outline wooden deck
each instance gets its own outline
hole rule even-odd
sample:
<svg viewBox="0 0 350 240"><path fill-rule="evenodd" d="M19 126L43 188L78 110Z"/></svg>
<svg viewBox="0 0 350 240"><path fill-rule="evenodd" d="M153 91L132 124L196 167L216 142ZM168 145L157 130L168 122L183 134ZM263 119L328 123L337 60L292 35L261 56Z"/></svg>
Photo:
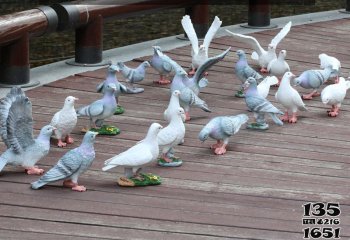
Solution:
<svg viewBox="0 0 350 240"><path fill-rule="evenodd" d="M350 175L350 93L345 101L337 118L329 118L326 113L327 109L318 98L306 102L310 112L302 113L297 124L285 124L282 128L270 123L269 131L261 132L243 129L231 139L227 153L223 156L214 156L208 146L214 142L210 140L202 144L197 138L198 132L213 116L246 113L252 117L246 108L244 101L233 96L240 85L232 70L237 59L235 51L240 48L250 52L246 45L236 42L232 37L216 38L211 47L211 54L217 54L232 45L231 54L211 69L208 77L210 84L200 95L214 111L209 114L197 109L192 109L191 114L193 118L186 126L186 136L184 145L176 147L177 155L184 159L184 166L177 168L160 168L154 163L145 170L160 175L163 179L163 185L153 187L127 188L117 187L116 180L122 175L123 169L119 168L109 172L100 171L104 160L121 152L143 138L150 124L155 121L165 125L162 115L169 98L168 86L158 86L151 82L158 77L153 69L149 69L147 77L142 84L146 91L141 94L120 96L120 102L126 109L125 114L113 117L107 121L120 127L123 133L114 137L98 136L95 147L97 156L90 170L79 179L89 189L86 193L78 193L61 187L62 182L51 184L38 191L30 190L30 184L38 177L24 175L21 169L7 167L0 175L0 239L70 239L74 240L93 239L235 239L292 240L303 238L302 231L303 204L310 202L340 202L341 213L341 239L350 239ZM287 50L287 60L296 76L306 69L319 68L318 54L323 52L336 57L342 62L342 75L346 77L350 69L350 19L339 20L292 27L291 31L277 48ZM71 95L80 98L77 107L87 104L100 97L94 87L105 78L106 68L69 77L26 92L32 101L36 135L41 127L50 121L53 115L61 107L66 96ZM49 155L38 163L47 170L68 150L52 146ZM184 47L166 53L187 68L190 61L190 47ZM265 47L278 30L268 30L253 34ZM74 131L76 142L71 148L80 144L83 135L78 131L87 123L87 119L80 119ZM274 87L268 98L275 104ZM141 58L127 64L137 66ZM298 88L302 94L307 91Z"/></svg>

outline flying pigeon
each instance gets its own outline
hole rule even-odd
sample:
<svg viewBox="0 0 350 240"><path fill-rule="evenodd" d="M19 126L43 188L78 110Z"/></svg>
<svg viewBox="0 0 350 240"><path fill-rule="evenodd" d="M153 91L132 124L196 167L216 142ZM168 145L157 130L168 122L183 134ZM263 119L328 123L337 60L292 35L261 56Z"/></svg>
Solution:
<svg viewBox="0 0 350 240"><path fill-rule="evenodd" d="M198 107L207 112L211 112L211 111L208 107L205 101L204 101L197 96L193 90L192 90L184 84L183 79L188 76L186 72L181 66L177 66L175 69L175 75L172 82L170 90L173 92L178 89L181 92L180 97L180 106L184 108L185 111L186 121L190 120L190 116L189 109L190 111L190 106L193 106Z"/></svg>
<svg viewBox="0 0 350 240"><path fill-rule="evenodd" d="M237 50L236 54L238 55L239 59L236 64L235 67L235 72L237 76L243 84L244 84L249 77L252 77L259 81L263 79L263 76L262 76L252 68L249 66L246 57L245 52L242 50ZM241 88L242 89L238 91L236 95L238 97L244 97L243 92L242 94L243 89Z"/></svg>
<svg viewBox="0 0 350 240"><path fill-rule="evenodd" d="M258 62L261 68L260 72L267 73L267 67L270 61L278 57L276 55L276 50L277 46L282 39L287 35L290 30L292 23L290 22L283 27L277 35L273 38L268 46L268 47L267 51L263 49L259 43L254 37L241 34L234 33L228 30L225 30L229 33L237 40L244 43L248 43L254 51L251 56L252 59Z"/></svg>
<svg viewBox="0 0 350 240"><path fill-rule="evenodd" d="M124 166L125 170L124 173L125 177L129 178L133 176L133 175L137 177L142 167L148 164L157 159L159 152L159 148L158 143L157 136L162 127L159 123L153 123L150 127L145 138L132 147L125 151L105 161L104 165L106 165L102 168L103 172L118 166Z"/></svg>
<svg viewBox="0 0 350 240"><path fill-rule="evenodd" d="M103 124L104 119L111 117L114 113L117 106L116 98L115 98L114 94L116 90L116 88L115 84L111 83L105 87L103 98L94 102L89 105L80 108L76 111L79 117L80 116L87 116L90 118L90 122L89 127L85 130L89 130L92 127L96 128L97 127L101 127Z"/></svg>
<svg viewBox="0 0 350 240"><path fill-rule="evenodd" d="M281 81L281 83L275 95L276 100L285 107L286 111L284 115L281 118L282 121L292 123L296 123L297 121L297 112L298 110L303 111L307 111L307 109L304 104L301 97L298 92L298 91L291 87L290 83L295 77L295 75L290 72L286 72L283 77ZM290 117L288 112L292 112L292 117Z"/></svg>
<svg viewBox="0 0 350 240"><path fill-rule="evenodd" d="M150 65L148 61L144 61L136 68L135 69L127 67L123 62L118 62L116 65L118 66L119 70L122 74L127 80L126 81L131 84L132 88L135 89L133 85L135 83L141 82L145 78L146 68L150 66Z"/></svg>
<svg viewBox="0 0 350 240"><path fill-rule="evenodd" d="M182 142L184 138L185 134L185 126L183 122L184 117L185 113L183 108L179 107L176 111L172 111L171 114L170 118L170 122L168 126L160 130L158 134L158 141L159 147L162 153L162 159L163 159L168 163L172 162L172 159L168 157L170 156L169 153L173 154L173 148Z"/></svg>
<svg viewBox="0 0 350 240"><path fill-rule="evenodd" d="M276 85L278 82L278 81L277 77L273 76L267 76L264 80L260 82L260 83L257 87L258 92L261 97L266 98L267 98L268 94L269 94L270 86Z"/></svg>
<svg viewBox="0 0 350 240"><path fill-rule="evenodd" d="M249 77L243 86L246 91L245 94L245 101L249 110L253 112L256 120L257 124L264 126L264 129L267 129L268 125L266 123L264 116L266 113L269 114L272 119L277 125L282 126L283 122L279 119L278 115L283 115L283 112L282 112L272 105L269 101L262 97L258 94L256 81L253 77Z"/></svg>
<svg viewBox="0 0 350 240"><path fill-rule="evenodd" d="M338 83L329 85L322 90L321 94L321 98L323 103L327 105L331 105L332 107L330 111L327 111L329 116L332 117L336 117L339 113L340 108L343 101L346 95L347 90L350 88L350 81L346 81L343 77L340 77Z"/></svg>
<svg viewBox="0 0 350 240"><path fill-rule="evenodd" d="M0 173L6 164L11 165L20 166L24 167L27 174L35 174L39 175L43 173L44 169L39 169L35 164L42 158L48 154L50 147L50 137L55 129L53 126L47 125L42 128L39 135L35 140L33 137L33 129L32 104L29 99L19 87L13 87L8 94L4 98L0 100L0 134L3 141L7 147L7 149L0 157Z"/></svg>
<svg viewBox="0 0 350 240"><path fill-rule="evenodd" d="M210 147L213 149L215 154L220 155L226 153L226 147L228 143L231 136L235 134L239 131L240 127L248 121L248 116L245 114L241 114L234 116L219 116L212 119L203 127L199 134L199 139L203 142L210 137L216 140L218 142Z"/></svg>
<svg viewBox="0 0 350 240"><path fill-rule="evenodd" d="M193 75L198 68L208 59L208 52L209 46L216 33L220 27L222 23L223 22L216 16L211 26L206 34L202 45L199 45L199 42L190 17L191 16L185 15L182 20L181 22L184 30L191 43L192 47L191 55L192 57L191 72L190 70L189 75Z"/></svg>
<svg viewBox="0 0 350 240"><path fill-rule="evenodd" d="M64 147L67 145L65 144L70 144L74 142L73 138L69 135L77 124L77 115L74 106L75 101L79 99L72 96L68 96L65 100L63 108L53 116L50 125L56 128L55 132L55 136L58 140L58 147ZM62 141L62 139L65 139L65 142Z"/></svg>
<svg viewBox="0 0 350 240"><path fill-rule="evenodd" d="M281 79L285 73L290 71L290 68L288 64L285 60L285 59L287 52L286 50L281 50L278 56L278 58L272 60L268 65L267 69L270 74L278 77L278 79ZM277 84L278 85L280 84L280 80Z"/></svg>
<svg viewBox="0 0 350 240"><path fill-rule="evenodd" d="M170 74L173 70L173 65L176 64L173 60L162 52L160 47L158 46L153 46L154 52L154 54L151 61L150 60L150 65L157 71L158 71L160 75L160 79L156 81L153 82L156 83L164 85L169 84L172 82L170 80L166 79L166 76Z"/></svg>
<svg viewBox="0 0 350 240"><path fill-rule="evenodd" d="M32 189L38 189L47 184L56 181L64 179L63 186L68 187L75 191L83 192L86 191L86 187L78 184L78 177L86 171L91 165L95 157L94 142L97 132L88 131L84 136L83 140L80 146L67 152L57 163L55 166L54 166L39 179L31 184Z"/></svg>
<svg viewBox="0 0 350 240"><path fill-rule="evenodd" d="M329 76L331 75L333 70L332 70L331 66L327 66L325 69L321 70L307 70L303 72L300 76L294 79L294 83L295 85L299 85L304 88L307 89L314 89L311 93L304 95L301 97L305 100L311 100L313 97L321 95L317 91L320 86L331 77Z"/></svg>
<svg viewBox="0 0 350 240"><path fill-rule="evenodd" d="M320 67L323 69L330 67L332 68L331 78L336 78L335 82L337 83L339 81L339 77L341 65L340 61L336 58L328 55L324 53L323 53L319 55L320 63Z"/></svg>

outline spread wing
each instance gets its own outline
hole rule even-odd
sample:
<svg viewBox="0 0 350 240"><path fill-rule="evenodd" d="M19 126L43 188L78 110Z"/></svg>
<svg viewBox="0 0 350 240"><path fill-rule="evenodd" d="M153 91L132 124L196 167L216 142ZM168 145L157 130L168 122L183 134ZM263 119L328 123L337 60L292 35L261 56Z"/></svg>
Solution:
<svg viewBox="0 0 350 240"><path fill-rule="evenodd" d="M60 112L56 112L53 117L51 121L50 125L56 127L58 125L59 121Z"/></svg>
<svg viewBox="0 0 350 240"><path fill-rule="evenodd" d="M270 44L274 46L276 48L280 41L289 33L291 26L292 22L291 21L287 23L280 31L271 41Z"/></svg>
<svg viewBox="0 0 350 240"><path fill-rule="evenodd" d="M97 92L102 92L105 82L103 82L99 84L96 88Z"/></svg>
<svg viewBox="0 0 350 240"><path fill-rule="evenodd" d="M243 43L246 43L250 45L252 49L256 51L257 52L259 56L266 51L261 47L261 45L259 43L254 37L246 35L235 33L232 32L228 30L225 30L229 33L237 40Z"/></svg>
<svg viewBox="0 0 350 240"><path fill-rule="evenodd" d="M205 36L203 43L203 44L205 47L206 52L208 52L208 49L210 44L216 33L220 27L222 23L218 17L216 15L213 22Z"/></svg>
<svg viewBox="0 0 350 240"><path fill-rule="evenodd" d="M191 43L193 51L196 55L197 53L198 55L199 49L198 39L192 23L190 17L187 15L185 15L181 21L181 23L185 32Z"/></svg>
<svg viewBox="0 0 350 240"><path fill-rule="evenodd" d="M34 143L33 134L33 126L32 109L32 105L29 99L20 88L14 87L7 96L0 101L0 134L3 140L8 148L12 148L15 153L19 153Z"/></svg>

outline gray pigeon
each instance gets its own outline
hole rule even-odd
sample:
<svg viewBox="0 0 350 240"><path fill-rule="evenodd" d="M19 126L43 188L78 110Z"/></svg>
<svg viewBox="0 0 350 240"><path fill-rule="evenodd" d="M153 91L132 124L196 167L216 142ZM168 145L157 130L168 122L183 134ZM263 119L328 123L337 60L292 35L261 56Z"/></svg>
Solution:
<svg viewBox="0 0 350 240"><path fill-rule="evenodd" d="M87 116L90 118L90 122L89 127L85 130L89 130L92 125L94 128L103 126L103 120L110 117L114 114L117 104L114 94L116 90L116 88L115 84L111 83L105 87L103 98L94 102L87 106L85 106L77 110L77 113L78 117L81 116Z"/></svg>
<svg viewBox="0 0 350 240"><path fill-rule="evenodd" d="M70 135L70 134L76 125L77 121L77 115L74 106L75 101L79 99L72 96L68 96L65 100L63 108L54 115L51 121L50 125L58 129L54 132L58 142L58 147L64 147L67 145L65 144L70 144L74 142L73 138ZM62 141L62 139L65 139L65 142Z"/></svg>
<svg viewBox="0 0 350 240"><path fill-rule="evenodd" d="M7 149L0 157L0 173L6 164L24 167L27 174L41 174L45 171L34 165L42 158L48 154L50 147L50 138L55 128L50 125L44 126L41 130L39 135L35 140L33 137L33 128L32 105L28 97L27 98L21 88L13 87L6 97L0 100L0 134L3 141L6 145Z"/></svg>
<svg viewBox="0 0 350 240"><path fill-rule="evenodd" d="M321 95L317 91L320 86L326 81L330 78L333 71L332 66L328 65L322 70L309 70L305 71L298 77L294 79L294 83L306 89L312 89L314 90L310 93L302 96L304 100L311 100L313 97Z"/></svg>
<svg viewBox="0 0 350 240"><path fill-rule="evenodd" d="M97 132L88 131L84 136L83 140L80 146L67 152L51 169L38 180L31 184L32 189L38 189L47 184L56 181L64 179L63 186L68 187L73 189L71 190L82 192L86 191L86 187L78 184L78 177L88 169L91 165L95 157L94 142Z"/></svg>
<svg viewBox="0 0 350 240"><path fill-rule="evenodd" d="M116 64L119 68L119 70L122 74L127 80L126 81L131 84L132 88L135 89L133 85L135 83L141 82L144 79L146 71L146 68L150 66L149 62L148 61L144 61L136 68L135 69L127 67L123 62L119 62ZM142 87L142 91L144 90Z"/></svg>
<svg viewBox="0 0 350 240"><path fill-rule="evenodd" d="M157 71L158 71L160 75L160 79L156 81L154 81L154 83L163 84L161 85L169 84L172 82L165 77L170 74L174 69L173 67L174 63L174 61L169 57L162 52L160 47L158 46L153 46L154 52L154 54L151 61L150 60L150 65Z"/></svg>
<svg viewBox="0 0 350 240"><path fill-rule="evenodd" d="M245 95L245 99L248 109L253 112L256 120L256 124L252 124L248 125L248 128L255 128L264 130L268 128L268 125L265 120L264 116L267 112L274 122L278 125L282 126L283 122L279 118L277 115L283 115L284 113L279 110L275 107L267 100L259 95L257 89L257 85L256 81L253 77L249 77L243 86L246 90Z"/></svg>
<svg viewBox="0 0 350 240"><path fill-rule="evenodd" d="M199 139L203 142L210 137L218 141L218 142L210 147L213 149L215 154L220 155L226 153L226 147L229 141L229 137L235 134L239 131L240 127L248 121L248 116L245 114L240 114L236 116L220 116L216 117L209 121L199 133Z"/></svg>
<svg viewBox="0 0 350 240"><path fill-rule="evenodd" d="M258 82L263 80L263 75L262 77L259 73L249 66L246 57L245 52L242 50L237 50L236 54L238 55L239 59L236 64L235 67L235 72L238 78L241 80L242 84L244 84L246 80L250 77L251 77L255 78ZM243 93L242 88L236 93L236 97L244 97Z"/></svg>
<svg viewBox="0 0 350 240"><path fill-rule="evenodd" d="M175 75L172 82L171 87L170 89L172 93L177 90L179 90L181 94L179 95L180 101L180 106L184 108L186 117L185 119L186 121L190 120L190 113L189 115L190 106L193 106L198 107L207 112L211 112L206 103L195 94L195 92L185 85L183 81L184 78L188 76L186 72L181 66L178 65L173 67L175 67Z"/></svg>

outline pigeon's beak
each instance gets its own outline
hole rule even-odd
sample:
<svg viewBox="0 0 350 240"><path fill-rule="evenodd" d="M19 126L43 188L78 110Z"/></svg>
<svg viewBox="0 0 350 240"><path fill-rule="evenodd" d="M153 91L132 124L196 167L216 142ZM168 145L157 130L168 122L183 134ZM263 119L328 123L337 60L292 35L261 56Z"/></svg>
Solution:
<svg viewBox="0 0 350 240"><path fill-rule="evenodd" d="M53 132L54 132L58 129L56 127L53 127Z"/></svg>
<svg viewBox="0 0 350 240"><path fill-rule="evenodd" d="M99 133L97 132L93 132L93 133L96 137Z"/></svg>
<svg viewBox="0 0 350 240"><path fill-rule="evenodd" d="M80 99L75 97L74 100L77 101Z"/></svg>

